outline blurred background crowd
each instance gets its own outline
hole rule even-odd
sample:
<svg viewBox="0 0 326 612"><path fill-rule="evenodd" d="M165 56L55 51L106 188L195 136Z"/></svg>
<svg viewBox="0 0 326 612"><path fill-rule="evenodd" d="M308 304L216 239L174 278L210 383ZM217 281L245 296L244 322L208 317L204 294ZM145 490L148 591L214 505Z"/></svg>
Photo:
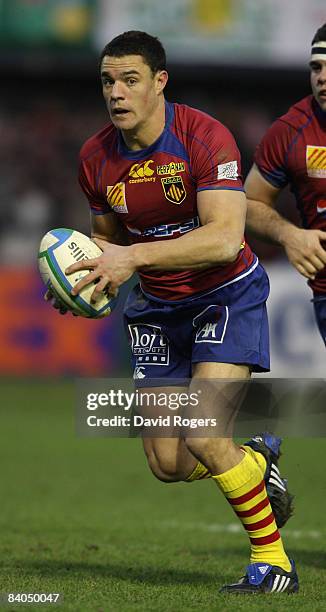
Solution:
<svg viewBox="0 0 326 612"><path fill-rule="evenodd" d="M101 95L97 59L100 49L115 35L127 29L142 29L160 37L167 51L170 78L167 90L167 99L198 107L226 124L233 133L241 151L244 178L250 168L255 148L271 122L292 104L310 92L308 64L311 39L319 26L326 21L325 0L272 0L167 0L163 3L154 0L1 0L0 5L0 65L2 92L0 103L0 262L2 274L0 316L3 352L0 362L0 374L77 374L104 375L109 372L127 371L127 350L111 320L104 322L64 320L42 303L42 288L36 272L37 249L41 236L52 227L72 227L88 234L88 205L77 183L78 153L83 141L107 123L107 115ZM253 240L254 248L270 273L272 288L270 306L274 376L324 376L324 350L314 324L309 292L304 279L290 269L278 248ZM85 363L78 366L65 357L76 336L85 336L79 347L84 347ZM286 191L279 203L283 214L296 221L297 215L292 195ZM58 333L62 338L60 349L55 345ZM56 358L48 352L50 342Z"/></svg>

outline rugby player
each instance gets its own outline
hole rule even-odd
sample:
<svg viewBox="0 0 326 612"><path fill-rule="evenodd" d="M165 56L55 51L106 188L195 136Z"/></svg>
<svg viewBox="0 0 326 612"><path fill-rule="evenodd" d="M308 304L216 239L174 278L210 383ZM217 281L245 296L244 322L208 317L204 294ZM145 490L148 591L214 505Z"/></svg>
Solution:
<svg viewBox="0 0 326 612"><path fill-rule="evenodd" d="M313 301L316 320L321 335L326 345L326 150L326 23L317 30L312 41L310 63L310 75L312 94L295 103L287 112L273 123L257 148L254 159L254 164L246 180L245 185L248 203L247 227L260 237L269 239L283 247L289 261L300 274L307 278L313 293ZM284 218L275 208L278 195L288 183L295 196L297 205L301 217L302 227L297 226Z"/></svg>
<svg viewBox="0 0 326 612"><path fill-rule="evenodd" d="M168 79L165 52L159 40L143 32L131 31L118 36L105 46L100 59L100 73L104 97L111 122L85 143L80 154L80 184L89 202L91 213L92 237L104 252L99 258L74 264L66 272L86 269L91 270L71 291L75 295L88 283L98 278L93 300L105 289L112 295L137 271L141 282L130 292L125 307L125 319L131 347L135 382L143 388L152 390L156 379L164 380L168 391L175 380L191 380L190 387L202 380L221 381L221 390L214 397L221 411L232 393L232 380L247 382L252 372L266 372L269 368L269 346L266 307L269 288L267 275L244 239L246 200L241 179L240 155L232 135L224 125L206 114L190 107L165 101L164 90ZM194 481L209 476L217 484L248 533L251 549L250 564L239 582L223 587L224 593L297 592L298 580L294 564L286 554L278 528L290 515L291 498L277 471L280 440L271 434L263 434L239 448L229 436L215 436L143 437L144 451L153 474L163 482ZM152 337L150 348L142 351L139 347L146 347L148 336Z"/></svg>

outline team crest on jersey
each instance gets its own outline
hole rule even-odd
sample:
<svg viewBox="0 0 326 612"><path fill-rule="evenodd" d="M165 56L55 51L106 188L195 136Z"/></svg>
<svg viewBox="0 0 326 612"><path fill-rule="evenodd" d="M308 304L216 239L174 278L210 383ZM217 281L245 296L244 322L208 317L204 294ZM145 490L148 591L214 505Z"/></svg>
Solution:
<svg viewBox="0 0 326 612"><path fill-rule="evenodd" d="M111 186L107 186L107 191L106 195L108 203L113 210L118 213L128 213L128 210L126 202L125 191L125 183L121 182Z"/></svg>
<svg viewBox="0 0 326 612"><path fill-rule="evenodd" d="M175 176L171 177L167 177L161 178L162 185L164 192L165 197L171 202L178 205L182 203L186 196L186 191L184 187L183 181L181 176Z"/></svg>
<svg viewBox="0 0 326 612"><path fill-rule="evenodd" d="M326 178L326 146L307 145L306 150L306 160L307 172L308 176L315 178Z"/></svg>

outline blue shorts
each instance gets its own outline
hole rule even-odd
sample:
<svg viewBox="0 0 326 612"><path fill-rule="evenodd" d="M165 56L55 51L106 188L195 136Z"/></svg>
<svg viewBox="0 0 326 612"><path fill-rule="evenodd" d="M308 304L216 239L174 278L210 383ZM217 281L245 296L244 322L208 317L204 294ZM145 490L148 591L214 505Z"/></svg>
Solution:
<svg viewBox="0 0 326 612"><path fill-rule="evenodd" d="M314 293L314 299L312 300L314 305L315 315L318 327L323 340L326 346L326 296L324 295Z"/></svg>
<svg viewBox="0 0 326 612"><path fill-rule="evenodd" d="M162 300L144 293L138 284L130 293L127 299L124 313L126 329L131 348L134 377L139 382L143 379L142 385L152 378L191 379L193 363L208 362L239 364L247 364L256 372L268 371L270 367L269 356L269 338L266 302L269 292L269 283L267 275L257 259L249 270L228 282L216 288L180 301L170 301Z"/></svg>

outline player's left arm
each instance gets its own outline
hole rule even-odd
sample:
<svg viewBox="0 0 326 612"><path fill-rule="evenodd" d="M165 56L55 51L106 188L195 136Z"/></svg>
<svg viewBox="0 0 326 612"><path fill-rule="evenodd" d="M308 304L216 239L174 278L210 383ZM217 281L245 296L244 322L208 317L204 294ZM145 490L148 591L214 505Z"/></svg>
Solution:
<svg viewBox="0 0 326 612"><path fill-rule="evenodd" d="M198 192L197 197L197 204L201 227L174 240L136 244L132 246L137 269L157 270L162 269L172 271L213 267L217 265L225 265L234 261L237 257L243 240L246 212L246 198L243 191L223 189L206 189Z"/></svg>
<svg viewBox="0 0 326 612"><path fill-rule="evenodd" d="M236 259L240 249L243 238L246 212L246 198L242 191L223 189L206 189L198 192L198 211L201 223L201 227L176 239L134 244L130 246L119 246L94 237L95 241L103 251L102 255L97 259L78 262L69 268L69 272L93 267L92 271L79 282L71 292L76 295L83 287L97 278L100 279L94 292L94 300L107 285L110 295L116 295L118 288L132 276L137 270L166 270L170 271L194 269L204 269L218 265L226 265Z"/></svg>

